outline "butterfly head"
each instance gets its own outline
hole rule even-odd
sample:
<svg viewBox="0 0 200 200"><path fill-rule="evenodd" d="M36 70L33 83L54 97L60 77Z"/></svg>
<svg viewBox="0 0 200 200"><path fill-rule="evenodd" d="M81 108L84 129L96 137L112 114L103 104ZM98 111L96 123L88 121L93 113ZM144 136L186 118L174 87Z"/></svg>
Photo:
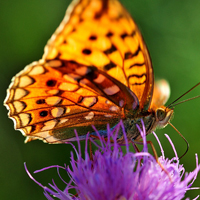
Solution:
<svg viewBox="0 0 200 200"><path fill-rule="evenodd" d="M165 127L172 117L173 115L173 109L171 109L163 106L158 108L157 108L155 112L156 119L157 125L157 126L162 128Z"/></svg>

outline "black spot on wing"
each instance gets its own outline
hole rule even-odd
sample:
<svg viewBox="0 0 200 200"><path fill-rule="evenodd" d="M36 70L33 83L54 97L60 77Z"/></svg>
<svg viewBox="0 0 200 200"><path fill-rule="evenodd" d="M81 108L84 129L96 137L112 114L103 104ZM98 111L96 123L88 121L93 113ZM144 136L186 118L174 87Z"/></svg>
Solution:
<svg viewBox="0 0 200 200"><path fill-rule="evenodd" d="M134 74L128 76L128 82L129 80L129 79L134 77L138 78L138 80L144 77L145 75L145 80L142 82L136 82L136 80L133 84L132 82L131 85L141 85L145 83L146 83L146 73L144 73L140 75Z"/></svg>
<svg viewBox="0 0 200 200"><path fill-rule="evenodd" d="M146 80L141 83L138 83L136 82L130 85L142 85L146 83Z"/></svg>
<svg viewBox="0 0 200 200"><path fill-rule="evenodd" d="M111 48L104 51L105 54L110 54L116 51L117 50L115 46L113 45L112 44Z"/></svg>
<svg viewBox="0 0 200 200"><path fill-rule="evenodd" d="M127 37L134 37L134 36L136 33L135 29L131 34L124 33L119 36L123 39L125 39Z"/></svg>
<svg viewBox="0 0 200 200"><path fill-rule="evenodd" d="M144 75L146 78L146 73L144 73L140 75L134 74L133 74L127 77L129 78L134 77L138 78L142 78Z"/></svg>
<svg viewBox="0 0 200 200"><path fill-rule="evenodd" d="M38 99L36 102L36 104L44 104L45 103L45 99Z"/></svg>
<svg viewBox="0 0 200 200"><path fill-rule="evenodd" d="M95 41L96 39L97 41L97 36L93 35L92 34L89 38L89 40Z"/></svg>
<svg viewBox="0 0 200 200"><path fill-rule="evenodd" d="M83 96L79 96L78 100L76 101L79 103L81 103L83 99Z"/></svg>
<svg viewBox="0 0 200 200"><path fill-rule="evenodd" d="M141 67L146 63L136 63L132 65L128 68L130 69L134 67Z"/></svg>
<svg viewBox="0 0 200 200"><path fill-rule="evenodd" d="M42 111L38 114L42 117L46 117L48 115L48 111L44 110Z"/></svg>
<svg viewBox="0 0 200 200"><path fill-rule="evenodd" d="M131 34L132 37L134 37L136 33L135 29Z"/></svg>
<svg viewBox="0 0 200 200"><path fill-rule="evenodd" d="M34 132L36 129L36 125L32 125L31 128L31 129L30 133Z"/></svg>
<svg viewBox="0 0 200 200"><path fill-rule="evenodd" d="M113 33L111 32L109 32L105 35L108 37L112 37L113 35Z"/></svg>
<svg viewBox="0 0 200 200"><path fill-rule="evenodd" d="M49 79L46 83L47 86L50 87L54 87L56 85L57 81L52 79L50 81Z"/></svg>
<svg viewBox="0 0 200 200"><path fill-rule="evenodd" d="M123 39L129 35L126 33L123 34L122 33L120 37Z"/></svg>
<svg viewBox="0 0 200 200"><path fill-rule="evenodd" d="M141 50L140 46L139 45L138 48L134 53L129 52L125 53L125 57L124 55L126 61L127 58L128 59L132 58L138 55Z"/></svg>
<svg viewBox="0 0 200 200"><path fill-rule="evenodd" d="M89 55L93 52L89 49L84 49L83 48L82 53L86 55Z"/></svg>
<svg viewBox="0 0 200 200"><path fill-rule="evenodd" d="M104 70L108 71L109 70L116 67L116 66L117 65L112 62L110 62L110 63L104 66Z"/></svg>

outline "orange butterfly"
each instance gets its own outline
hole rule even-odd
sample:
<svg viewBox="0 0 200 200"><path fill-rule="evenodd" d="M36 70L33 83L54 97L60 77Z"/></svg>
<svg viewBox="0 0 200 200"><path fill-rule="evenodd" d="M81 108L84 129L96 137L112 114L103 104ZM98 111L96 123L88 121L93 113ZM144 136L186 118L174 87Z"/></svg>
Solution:
<svg viewBox="0 0 200 200"><path fill-rule="evenodd" d="M9 116L14 122L16 129L19 129L26 138L26 142L35 139L41 139L46 142L51 143L61 143L75 140L74 128L77 129L80 139L84 139L87 132L93 130L91 125L95 125L100 130L105 129L107 122L113 126L117 124L122 118L125 125L128 138L136 140L141 138L135 124L141 124L141 118L144 121L147 134L151 132L158 126L162 127L166 125L172 116L173 110L163 106L169 96L170 92L168 84L164 80L154 85L154 77L151 62L148 51L137 26L129 14L117 0L74 0L69 7L62 22L47 44L42 59L29 65L12 79L12 82L8 89L5 104L9 111Z"/></svg>

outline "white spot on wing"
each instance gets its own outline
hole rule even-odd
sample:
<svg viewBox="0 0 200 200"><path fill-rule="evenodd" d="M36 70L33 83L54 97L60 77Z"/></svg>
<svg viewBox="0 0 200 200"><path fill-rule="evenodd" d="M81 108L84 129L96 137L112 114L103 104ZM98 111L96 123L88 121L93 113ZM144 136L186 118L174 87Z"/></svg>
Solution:
<svg viewBox="0 0 200 200"><path fill-rule="evenodd" d="M21 122L21 126L27 126L29 124L30 118L30 114L26 113L20 113L19 116Z"/></svg>
<svg viewBox="0 0 200 200"><path fill-rule="evenodd" d="M85 115L85 119L88 120L92 119L94 116L94 112L90 112L86 117Z"/></svg>
<svg viewBox="0 0 200 200"><path fill-rule="evenodd" d="M110 108L110 112L111 111L115 112L119 110L119 108L115 106L111 106Z"/></svg>
<svg viewBox="0 0 200 200"><path fill-rule="evenodd" d="M76 84L63 82L63 83L60 84L59 89L61 90L70 91L74 91L80 87Z"/></svg>
<svg viewBox="0 0 200 200"><path fill-rule="evenodd" d="M95 80L94 78L94 82L98 83L98 84L102 83L105 79L105 78L106 77L101 74L99 74Z"/></svg>
<svg viewBox="0 0 200 200"><path fill-rule="evenodd" d="M103 116L108 117L109 117L109 118L113 116L109 114L107 114Z"/></svg>
<svg viewBox="0 0 200 200"><path fill-rule="evenodd" d="M57 117L58 117L62 116L64 112L64 108L60 107L55 107L57 108L53 108L51 111L51 115L56 118Z"/></svg>
<svg viewBox="0 0 200 200"><path fill-rule="evenodd" d="M47 94L56 95L59 93L59 90L55 89L51 90L49 90L48 89Z"/></svg>
<svg viewBox="0 0 200 200"><path fill-rule="evenodd" d="M22 98L27 95L27 94L26 90L25 90L21 88L17 88L15 91L14 96L14 100L18 100Z"/></svg>
<svg viewBox="0 0 200 200"><path fill-rule="evenodd" d="M119 102L119 106L122 107L124 106L124 100L120 100Z"/></svg>
<svg viewBox="0 0 200 200"><path fill-rule="evenodd" d="M43 66L38 65L38 66L33 67L32 70L27 74L32 75L36 75L43 74L45 71Z"/></svg>
<svg viewBox="0 0 200 200"><path fill-rule="evenodd" d="M65 74L63 77L64 79L70 82L75 82L76 83L78 79L82 78L78 75L72 73L70 74Z"/></svg>
<svg viewBox="0 0 200 200"><path fill-rule="evenodd" d="M58 143L63 143L63 141L61 141L56 138L52 135L47 135L49 136L45 137L45 140L49 143L55 143L60 144Z"/></svg>
<svg viewBox="0 0 200 200"><path fill-rule="evenodd" d="M106 100L105 102L106 104L110 104L112 103L108 100Z"/></svg>
<svg viewBox="0 0 200 200"><path fill-rule="evenodd" d="M43 128L40 130L43 131L50 130L54 128L57 122L57 120L55 119L53 120L52 120L45 122Z"/></svg>
<svg viewBox="0 0 200 200"><path fill-rule="evenodd" d="M36 137L40 137L37 139L42 138L46 138L50 136L49 131L45 131L43 132L39 132L36 134L33 135Z"/></svg>
<svg viewBox="0 0 200 200"><path fill-rule="evenodd" d="M120 88L116 85L114 85L108 88L105 88L103 91L108 95L113 95L120 91Z"/></svg>
<svg viewBox="0 0 200 200"><path fill-rule="evenodd" d="M60 119L59 124L62 124L68 121L70 119Z"/></svg>
<svg viewBox="0 0 200 200"><path fill-rule="evenodd" d="M82 76L86 75L87 74L91 71L88 67L82 66L84 67L80 67L75 70L77 74L81 75Z"/></svg>
<svg viewBox="0 0 200 200"><path fill-rule="evenodd" d="M25 109L25 104L19 101L15 101L13 102L13 106L14 108L16 113L21 113L19 112L23 111L24 107Z"/></svg>
<svg viewBox="0 0 200 200"><path fill-rule="evenodd" d="M62 66L62 62L58 60L52 60L48 62L47 65L51 67L61 67Z"/></svg>
<svg viewBox="0 0 200 200"><path fill-rule="evenodd" d="M81 79L79 83L85 85L87 85L91 82L89 80L84 78L85 79Z"/></svg>
<svg viewBox="0 0 200 200"><path fill-rule="evenodd" d="M90 107L94 105L97 101L97 98L95 97L84 97L82 101L82 102L86 107Z"/></svg>
<svg viewBox="0 0 200 200"><path fill-rule="evenodd" d="M52 96L54 97L49 97L46 99L46 103L49 105L53 105L52 106L59 104L62 99L63 98L56 96Z"/></svg>
<svg viewBox="0 0 200 200"><path fill-rule="evenodd" d="M46 57L46 59L52 60L50 59L55 59L57 57L58 53L57 49L54 47L55 48L51 47L50 49L48 45L48 50L45 46L45 55L46 53L48 54L44 56Z"/></svg>
<svg viewBox="0 0 200 200"><path fill-rule="evenodd" d="M19 87L25 87L32 84L33 82L33 80L28 76L21 76L19 82Z"/></svg>
<svg viewBox="0 0 200 200"><path fill-rule="evenodd" d="M28 126L24 128L23 129L26 134L30 134L31 130L32 130L32 126ZM26 135L24 134L23 134L24 136Z"/></svg>

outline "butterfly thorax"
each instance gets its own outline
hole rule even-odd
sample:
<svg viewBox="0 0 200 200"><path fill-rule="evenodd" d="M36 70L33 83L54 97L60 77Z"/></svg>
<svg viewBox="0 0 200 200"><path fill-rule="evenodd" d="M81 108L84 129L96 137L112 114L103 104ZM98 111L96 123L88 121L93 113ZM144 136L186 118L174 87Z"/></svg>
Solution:
<svg viewBox="0 0 200 200"><path fill-rule="evenodd" d="M126 134L127 132L127 137L132 140L139 140L141 137L140 132L137 127L137 125L142 129L142 124L143 122L146 130L146 133L147 135L153 131L157 128L162 128L166 126L171 118L173 114L173 110L163 106L161 107L156 109L152 109L144 113L139 114L136 118L135 116L133 117L127 118L123 121L125 128Z"/></svg>

